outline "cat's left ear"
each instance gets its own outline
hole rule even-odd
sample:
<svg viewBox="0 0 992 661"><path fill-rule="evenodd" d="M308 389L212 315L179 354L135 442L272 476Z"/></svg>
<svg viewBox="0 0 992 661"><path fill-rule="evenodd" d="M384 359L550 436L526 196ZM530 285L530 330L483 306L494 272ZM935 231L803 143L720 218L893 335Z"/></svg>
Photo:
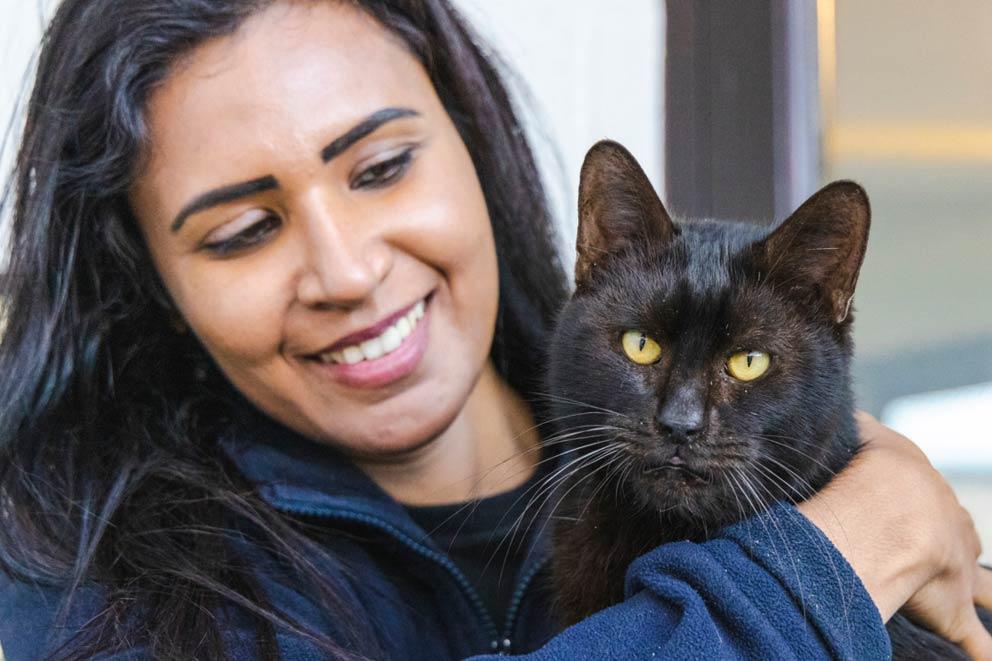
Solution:
<svg viewBox="0 0 992 661"><path fill-rule="evenodd" d="M764 266L769 280L787 285L790 291L802 290L815 293L829 312L834 323L840 324L847 319L861 265L865 255L870 223L870 207L867 195L861 186L851 181L838 181L828 185L814 194L760 244Z"/></svg>

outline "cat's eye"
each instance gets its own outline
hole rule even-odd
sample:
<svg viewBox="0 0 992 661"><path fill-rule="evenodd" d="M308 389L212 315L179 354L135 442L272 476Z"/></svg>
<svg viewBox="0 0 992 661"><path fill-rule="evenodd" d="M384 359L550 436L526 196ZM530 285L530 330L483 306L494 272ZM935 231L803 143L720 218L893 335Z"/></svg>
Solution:
<svg viewBox="0 0 992 661"><path fill-rule="evenodd" d="M657 362L661 356L661 346L654 340L641 331L632 330L626 332L622 337L621 343L625 354L632 361L638 364L645 365L651 364Z"/></svg>
<svg viewBox="0 0 992 661"><path fill-rule="evenodd" d="M743 351L732 354L727 361L726 365L728 373L733 377L741 381L751 381L756 379L763 375L768 369L770 365L770 356L766 353L758 351Z"/></svg>

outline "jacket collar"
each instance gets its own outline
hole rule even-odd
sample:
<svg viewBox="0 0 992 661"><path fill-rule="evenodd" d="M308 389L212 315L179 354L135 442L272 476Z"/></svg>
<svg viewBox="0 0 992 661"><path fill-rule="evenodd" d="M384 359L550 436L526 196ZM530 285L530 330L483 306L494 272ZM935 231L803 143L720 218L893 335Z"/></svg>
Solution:
<svg viewBox="0 0 992 661"><path fill-rule="evenodd" d="M236 408L236 421L220 439L221 449L240 472L257 487L260 496L276 509L329 517L348 515L371 517L398 528L420 540L426 536L411 519L403 506L382 489L343 454L329 446L311 441L268 416L243 399Z"/></svg>
<svg viewBox="0 0 992 661"><path fill-rule="evenodd" d="M276 509L292 513L337 518L361 519L394 536L404 537L436 550L436 545L430 537L411 517L405 508L381 488L342 453L327 445L311 441L265 414L238 394L233 424L219 440L222 450L234 465L258 490L259 496ZM549 542L543 526L539 526L541 533L531 540L529 553L544 555ZM563 460L559 455L546 470L553 471ZM551 499L547 499L541 509L547 511ZM546 447L542 459L549 459Z"/></svg>

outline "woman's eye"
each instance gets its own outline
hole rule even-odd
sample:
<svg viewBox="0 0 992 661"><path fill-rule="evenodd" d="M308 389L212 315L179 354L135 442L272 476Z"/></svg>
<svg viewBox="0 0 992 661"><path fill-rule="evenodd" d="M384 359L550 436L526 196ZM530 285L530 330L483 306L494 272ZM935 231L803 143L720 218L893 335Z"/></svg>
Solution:
<svg viewBox="0 0 992 661"><path fill-rule="evenodd" d="M768 369L770 365L770 356L766 353L758 351L743 351L735 353L728 358L726 365L728 373L736 379L745 382L754 380L762 376Z"/></svg>
<svg viewBox="0 0 992 661"><path fill-rule="evenodd" d="M268 215L230 238L219 241L204 244L203 248L218 256L226 256L262 243L280 224L280 219L274 215Z"/></svg>
<svg viewBox="0 0 992 661"><path fill-rule="evenodd" d="M372 165L360 172L358 176L353 179L350 185L351 189L376 188L387 186L400 178L408 168L413 159L413 148L409 148L393 158Z"/></svg>
<svg viewBox="0 0 992 661"><path fill-rule="evenodd" d="M625 332L621 339L621 344L625 354L632 362L643 365L651 364L656 362L660 359L662 351L660 345L654 340L641 331L635 330Z"/></svg>

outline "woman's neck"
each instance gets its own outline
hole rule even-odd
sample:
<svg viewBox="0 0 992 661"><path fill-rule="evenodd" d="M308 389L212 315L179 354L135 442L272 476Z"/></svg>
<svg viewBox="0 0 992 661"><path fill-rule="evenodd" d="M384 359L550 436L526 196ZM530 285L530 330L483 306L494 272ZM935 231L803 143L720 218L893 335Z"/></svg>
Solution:
<svg viewBox="0 0 992 661"><path fill-rule="evenodd" d="M433 440L397 461L385 463L360 463L360 467L381 487L398 501L408 505L430 505L462 502L485 497L510 490L525 482L532 474L539 459L539 435L528 407L517 394L497 373L491 363L487 362L464 407L451 424Z"/></svg>

